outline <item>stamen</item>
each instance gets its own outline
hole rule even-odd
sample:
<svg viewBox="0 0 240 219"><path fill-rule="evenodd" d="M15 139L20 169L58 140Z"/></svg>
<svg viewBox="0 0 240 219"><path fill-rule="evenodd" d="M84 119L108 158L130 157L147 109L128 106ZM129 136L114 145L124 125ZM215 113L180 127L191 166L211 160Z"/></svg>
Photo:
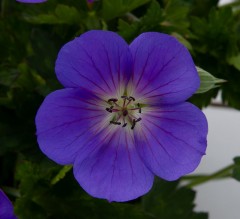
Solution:
<svg viewBox="0 0 240 219"><path fill-rule="evenodd" d="M113 113L117 112L116 117L115 116L111 122L110 120L110 124L118 125L122 125L122 127L125 127L130 123L132 131L135 127L137 122L141 121L142 120L141 118L137 118L135 113L132 111L136 110L140 113L142 112L140 103L134 104L131 102L136 100L135 99L135 98L131 96L126 96L124 95L120 97L124 100L119 102L117 98L112 98L108 99L108 103L110 103L110 107L106 108L107 111L111 113Z"/></svg>
<svg viewBox="0 0 240 219"><path fill-rule="evenodd" d="M110 124L119 125L121 125L121 122L110 121Z"/></svg>
<svg viewBox="0 0 240 219"><path fill-rule="evenodd" d="M135 123L141 121L143 119L139 118L136 120L135 119Z"/></svg>
<svg viewBox="0 0 240 219"><path fill-rule="evenodd" d="M137 105L139 109L139 113L143 112L141 110L140 104L138 102Z"/></svg>
<svg viewBox="0 0 240 219"><path fill-rule="evenodd" d="M111 113L112 113L113 106L109 107L111 108L106 108L107 111Z"/></svg>
<svg viewBox="0 0 240 219"><path fill-rule="evenodd" d="M133 118L133 123L131 129L133 130L136 124L136 120L134 119Z"/></svg>
<svg viewBox="0 0 240 219"><path fill-rule="evenodd" d="M114 102L114 103L118 101L119 100L115 98L111 98L107 101L110 102Z"/></svg>
<svg viewBox="0 0 240 219"><path fill-rule="evenodd" d="M135 98L131 96L130 96L126 98L128 101L129 102L125 105L127 106L133 101L135 101Z"/></svg>
<svg viewBox="0 0 240 219"><path fill-rule="evenodd" d="M127 125L127 123L126 123L121 127L126 127Z"/></svg>
<svg viewBox="0 0 240 219"><path fill-rule="evenodd" d="M128 99L130 102L131 100L135 101L135 98L131 96L129 96Z"/></svg>

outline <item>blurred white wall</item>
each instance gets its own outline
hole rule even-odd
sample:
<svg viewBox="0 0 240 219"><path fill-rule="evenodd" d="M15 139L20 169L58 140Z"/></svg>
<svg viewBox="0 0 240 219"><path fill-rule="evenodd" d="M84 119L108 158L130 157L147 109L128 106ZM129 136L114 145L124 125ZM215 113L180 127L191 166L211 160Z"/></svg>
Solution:
<svg viewBox="0 0 240 219"><path fill-rule="evenodd" d="M219 5L221 5L229 3L235 1L233 0L220 0L219 3Z"/></svg>
<svg viewBox="0 0 240 219"><path fill-rule="evenodd" d="M203 111L207 117L209 126L208 143L207 152L200 165L194 173L212 173L232 163L232 159L237 156L240 156L240 111L234 110L229 108L209 107ZM209 219L240 219L240 183L233 179L226 179L228 180L211 181L196 187L197 195L195 202L197 206L196 211L205 211L209 212Z"/></svg>

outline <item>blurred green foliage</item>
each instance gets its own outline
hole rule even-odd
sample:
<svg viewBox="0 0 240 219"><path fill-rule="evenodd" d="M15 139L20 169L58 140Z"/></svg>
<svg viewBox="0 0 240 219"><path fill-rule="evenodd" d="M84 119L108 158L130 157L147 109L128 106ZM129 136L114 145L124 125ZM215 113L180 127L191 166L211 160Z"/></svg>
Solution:
<svg viewBox="0 0 240 219"><path fill-rule="evenodd" d="M196 64L216 77L228 81L221 86L201 94L195 94L191 101L201 107L209 105L212 98L221 90L224 102L233 108L240 109L240 11L234 6L240 6L239 1L229 6L218 7L218 0L99 0L90 5L84 0L50 0L43 4L21 4L13 0L2 0L0 15L0 119L0 187L6 188L6 191L19 191L7 193L15 203L15 209L19 219L104 218L126 218L203 219L207 219L207 214L193 212L195 192L182 186L177 182L166 182L158 180L151 192L144 197L128 203L109 203L105 201L92 198L83 191L74 179L69 167L65 169L50 161L41 153L36 142L34 121L37 110L46 95L52 91L61 88L54 72L54 65L58 52L62 45L84 32L93 29L107 29L117 32L129 42L141 33L148 31L156 31L173 35L189 49ZM239 180L239 169L235 169L235 178Z"/></svg>
<svg viewBox="0 0 240 219"><path fill-rule="evenodd" d="M235 157L234 159L234 163L235 165L233 171L233 178L234 178L238 181L240 181L240 157Z"/></svg>

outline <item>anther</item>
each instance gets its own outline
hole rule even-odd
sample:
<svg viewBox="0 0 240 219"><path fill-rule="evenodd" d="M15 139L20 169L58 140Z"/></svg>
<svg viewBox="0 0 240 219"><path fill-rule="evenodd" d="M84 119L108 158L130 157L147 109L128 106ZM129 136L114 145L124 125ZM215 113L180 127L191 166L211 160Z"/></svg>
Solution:
<svg viewBox="0 0 240 219"><path fill-rule="evenodd" d="M131 100L135 101L135 98L131 96L129 96L128 99L130 102Z"/></svg>
<svg viewBox="0 0 240 219"><path fill-rule="evenodd" d="M112 113L113 106L109 107L111 108L106 108L107 111L111 113Z"/></svg>
<svg viewBox="0 0 240 219"><path fill-rule="evenodd" d="M139 118L136 120L135 119L135 123L141 121L143 119Z"/></svg>
<svg viewBox="0 0 240 219"><path fill-rule="evenodd" d="M138 102L137 105L139 109L139 113L143 112L141 110L140 104Z"/></svg>
<svg viewBox="0 0 240 219"><path fill-rule="evenodd" d="M136 122L134 118L133 123L131 129L135 129L134 128L136 124Z"/></svg>
<svg viewBox="0 0 240 219"><path fill-rule="evenodd" d="M121 122L110 121L110 124L119 125L121 125Z"/></svg>
<svg viewBox="0 0 240 219"><path fill-rule="evenodd" d="M109 104L110 105L106 110L111 113L118 113L116 114L118 118L115 120L114 118L111 122L110 120L110 124L119 125L121 125L122 127L126 127L130 122L130 126L132 130L135 128L137 122L141 121L143 119L139 118L136 118L134 115L133 110L137 110L140 114L142 112L140 103L133 104L133 103L131 102L136 100L134 97L125 95L123 95L120 97L124 100L119 103L117 98L111 98L107 101ZM125 122L127 116L129 123L126 120Z"/></svg>
<svg viewBox="0 0 240 219"><path fill-rule="evenodd" d="M127 125L127 123L126 123L121 127L126 127Z"/></svg>
<svg viewBox="0 0 240 219"><path fill-rule="evenodd" d="M115 98L111 98L107 101L110 102L114 102L114 103L118 101L119 100Z"/></svg>

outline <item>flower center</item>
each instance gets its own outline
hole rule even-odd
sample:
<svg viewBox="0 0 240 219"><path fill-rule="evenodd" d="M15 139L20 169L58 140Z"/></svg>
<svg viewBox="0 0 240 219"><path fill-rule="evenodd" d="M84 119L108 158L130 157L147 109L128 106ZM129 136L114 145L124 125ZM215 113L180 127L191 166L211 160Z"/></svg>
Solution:
<svg viewBox="0 0 240 219"><path fill-rule="evenodd" d="M122 125L122 127L126 127L128 124L130 125L132 130L133 130L137 122L141 121L141 118L137 115L141 113L141 107L140 103L136 103L135 100L135 98L131 96L121 96L121 99L113 98L108 99L107 103L111 106L109 107L107 107L106 110L113 115L110 121L110 124L117 125Z"/></svg>

